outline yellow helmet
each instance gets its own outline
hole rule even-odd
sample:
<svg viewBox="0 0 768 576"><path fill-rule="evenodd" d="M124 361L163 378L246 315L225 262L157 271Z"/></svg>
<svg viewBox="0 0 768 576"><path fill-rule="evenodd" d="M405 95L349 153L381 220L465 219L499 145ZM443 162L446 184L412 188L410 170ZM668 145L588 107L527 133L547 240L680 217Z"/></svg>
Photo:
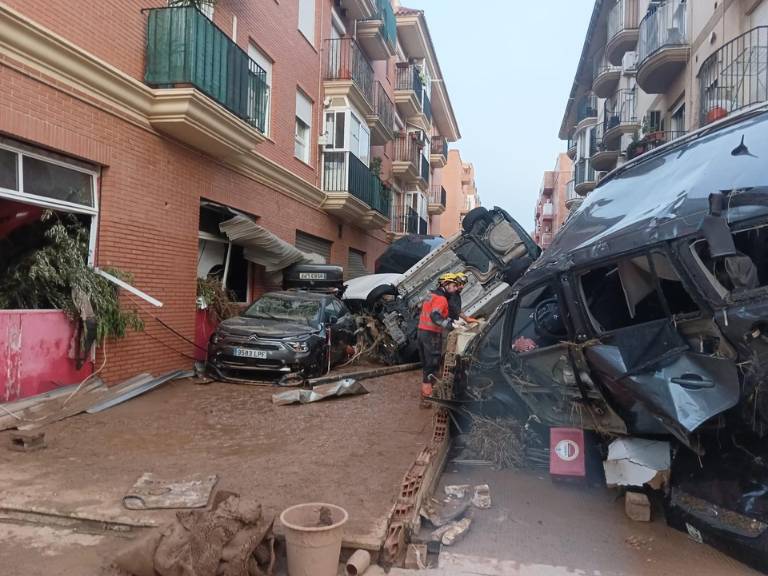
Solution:
<svg viewBox="0 0 768 576"><path fill-rule="evenodd" d="M463 272L458 272L454 274L455 278L455 281L460 284L463 285L467 284L469 280L468 276Z"/></svg>
<svg viewBox="0 0 768 576"><path fill-rule="evenodd" d="M438 277L438 285L442 286L447 283L459 283L458 274L454 273L445 273Z"/></svg>

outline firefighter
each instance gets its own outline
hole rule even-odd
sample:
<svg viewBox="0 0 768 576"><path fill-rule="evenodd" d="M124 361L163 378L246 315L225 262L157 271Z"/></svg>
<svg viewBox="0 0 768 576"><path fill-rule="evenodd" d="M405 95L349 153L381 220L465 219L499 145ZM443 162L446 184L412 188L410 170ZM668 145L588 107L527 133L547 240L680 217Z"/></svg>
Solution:
<svg viewBox="0 0 768 576"><path fill-rule="evenodd" d="M448 297L459 289L455 274L450 273L439 276L437 289L432 292L427 300L423 303L419 320L417 341L423 374L421 390L422 406L430 407L423 399L432 395L432 382L436 379L440 367L442 352L442 336L443 330L452 327L453 323L449 315Z"/></svg>

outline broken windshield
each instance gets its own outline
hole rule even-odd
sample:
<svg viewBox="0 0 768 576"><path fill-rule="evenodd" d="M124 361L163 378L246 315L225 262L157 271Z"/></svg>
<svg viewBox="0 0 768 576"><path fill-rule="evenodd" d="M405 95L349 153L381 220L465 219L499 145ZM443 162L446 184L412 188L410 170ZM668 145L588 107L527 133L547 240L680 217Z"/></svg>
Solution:
<svg viewBox="0 0 768 576"><path fill-rule="evenodd" d="M246 311L244 315L248 317L307 322L308 323L318 320L320 305L318 301L313 301L303 300L294 296L280 296L273 294L269 294L264 296L252 304Z"/></svg>

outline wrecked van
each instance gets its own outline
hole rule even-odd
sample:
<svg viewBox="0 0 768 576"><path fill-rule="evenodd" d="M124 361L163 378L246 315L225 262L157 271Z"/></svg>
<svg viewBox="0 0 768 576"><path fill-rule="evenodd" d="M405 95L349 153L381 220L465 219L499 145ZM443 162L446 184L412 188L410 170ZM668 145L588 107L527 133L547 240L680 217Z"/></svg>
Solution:
<svg viewBox="0 0 768 576"><path fill-rule="evenodd" d="M473 410L496 414L535 415L548 426L589 428L608 441L618 436L669 437L675 449L667 494L669 522L763 570L768 569L768 453L765 440L768 429L768 107L762 107L722 121L638 158L609 174L585 200L548 249L513 287L510 298L499 307L467 350L458 385L460 400Z"/></svg>
<svg viewBox="0 0 768 576"><path fill-rule="evenodd" d="M490 210L478 206L464 217L461 231L435 251L431 252L402 274L383 274L364 276L348 281L345 286L344 300L351 309L361 314L363 327L359 334L364 334L368 348L375 349L371 354L388 363L408 361L417 358L416 341L417 326L421 304L436 287L438 277L447 272L465 272L469 280L462 293L463 310L471 316L486 316L498 307L508 295L509 288L540 254L540 249L526 232L507 212L497 207Z"/></svg>

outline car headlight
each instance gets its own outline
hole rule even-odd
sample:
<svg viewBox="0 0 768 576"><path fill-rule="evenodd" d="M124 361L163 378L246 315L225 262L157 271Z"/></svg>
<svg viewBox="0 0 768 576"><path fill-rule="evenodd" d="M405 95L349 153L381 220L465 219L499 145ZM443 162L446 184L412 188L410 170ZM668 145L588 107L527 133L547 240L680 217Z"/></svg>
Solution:
<svg viewBox="0 0 768 576"><path fill-rule="evenodd" d="M310 349L307 341L290 341L285 343L290 349L296 352L306 352Z"/></svg>

